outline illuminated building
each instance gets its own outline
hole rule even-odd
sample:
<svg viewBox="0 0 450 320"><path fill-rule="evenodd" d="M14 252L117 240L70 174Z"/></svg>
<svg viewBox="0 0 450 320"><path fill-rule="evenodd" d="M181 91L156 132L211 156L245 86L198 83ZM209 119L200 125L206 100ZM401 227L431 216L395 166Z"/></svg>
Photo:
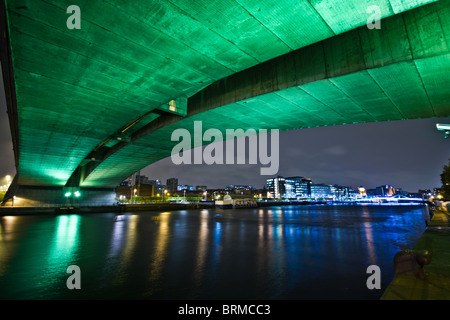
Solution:
<svg viewBox="0 0 450 320"><path fill-rule="evenodd" d="M347 198L355 195L349 187L344 186L319 184L314 184L310 178L305 178L298 176L284 178L279 176L275 178L266 179L266 183L265 187L268 198L287 198L292 199L297 198L326 198L328 199Z"/></svg>
<svg viewBox="0 0 450 320"><path fill-rule="evenodd" d="M177 187L177 191L184 191L182 190L190 191L194 191L194 187L191 185L178 185Z"/></svg>
<svg viewBox="0 0 450 320"><path fill-rule="evenodd" d="M360 186L358 189L359 191L359 195L362 197L366 197L367 195L366 189L364 187Z"/></svg>
<svg viewBox="0 0 450 320"><path fill-rule="evenodd" d="M381 185L383 186L376 187L374 191L374 194L380 196L390 196L394 195L394 188L390 185Z"/></svg>
<svg viewBox="0 0 450 320"><path fill-rule="evenodd" d="M312 184L311 187L311 197L314 198L326 198L333 197L334 195L334 188L331 187L333 186L321 184Z"/></svg>
<svg viewBox="0 0 450 320"><path fill-rule="evenodd" d="M289 177L285 179L285 191L286 189L285 197L289 198L310 197L311 195L311 186L312 182L311 179L297 176L295 177Z"/></svg>
<svg viewBox="0 0 450 320"><path fill-rule="evenodd" d="M285 195L285 179L279 176L275 178L270 178L266 180L266 186L265 186L267 193L267 197L270 198L279 198Z"/></svg>
<svg viewBox="0 0 450 320"><path fill-rule="evenodd" d="M178 188L178 179L176 178L168 178L166 182L166 186L169 193L173 194L177 192Z"/></svg>

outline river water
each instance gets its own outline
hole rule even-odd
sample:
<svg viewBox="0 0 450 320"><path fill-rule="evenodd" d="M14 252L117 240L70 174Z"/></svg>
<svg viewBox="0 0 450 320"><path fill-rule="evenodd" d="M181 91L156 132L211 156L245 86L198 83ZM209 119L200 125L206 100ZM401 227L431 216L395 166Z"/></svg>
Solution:
<svg viewBox="0 0 450 320"><path fill-rule="evenodd" d="M0 299L206 299L379 299L393 277L393 257L397 251L413 247L425 229L425 207L408 207L303 205L230 210L186 210L166 212L150 212L128 213L118 217L113 213L49 216L6 216L1 218L0 239ZM366 272L370 265L380 266L381 289L368 289L366 281L372 275ZM70 278L70 283L80 283L81 289L68 289L66 281ZM73 275L66 270L71 264L80 267Z"/></svg>

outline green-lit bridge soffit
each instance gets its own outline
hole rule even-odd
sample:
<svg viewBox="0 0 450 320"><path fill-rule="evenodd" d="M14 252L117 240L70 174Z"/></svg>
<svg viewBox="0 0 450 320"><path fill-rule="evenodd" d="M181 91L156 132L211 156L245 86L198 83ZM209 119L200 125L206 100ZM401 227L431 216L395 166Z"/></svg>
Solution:
<svg viewBox="0 0 450 320"><path fill-rule="evenodd" d="M2 64L19 185L60 186L80 182L82 187L112 187L138 170L169 155L175 142L169 140L175 128L193 129L193 121L202 120L204 129L259 128L284 130L364 122L450 116L450 1L390 0L350 1L304 0L222 0L118 1L9 0L2 3L2 24L7 27L2 40ZM81 29L70 29L66 26L69 5L78 5L81 15ZM381 29L369 29L366 25L369 14L366 9L377 4L381 13Z"/></svg>

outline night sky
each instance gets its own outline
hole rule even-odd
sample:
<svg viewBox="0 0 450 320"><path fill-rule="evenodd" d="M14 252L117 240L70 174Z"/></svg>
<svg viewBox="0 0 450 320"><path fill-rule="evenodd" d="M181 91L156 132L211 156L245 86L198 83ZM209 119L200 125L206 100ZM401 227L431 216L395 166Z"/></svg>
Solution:
<svg viewBox="0 0 450 320"><path fill-rule="evenodd" d="M311 178L314 183L337 184L356 188L361 185L369 189L386 184L401 188L405 191L415 192L419 189L429 189L441 186L440 173L450 157L450 139L444 139L444 133L436 129L436 123L450 123L450 118L437 118L433 119L408 120L333 126L280 132L280 168L278 174L285 177L300 176ZM260 165L174 165L169 158L160 161L142 170L141 173L153 179L160 179L164 184L167 178L174 177L179 178L179 184L206 185L210 188L220 188L230 184L249 184L261 189L269 176L260 176Z"/></svg>
<svg viewBox="0 0 450 320"><path fill-rule="evenodd" d="M450 157L450 139L444 139L444 133L436 129L436 123L450 123L450 118L427 119L395 121L323 127L280 132L280 142L279 175L286 177L291 176L301 176L310 178L316 183L337 184L356 188L361 185L369 189L386 183L401 188L405 191L415 192L419 189L429 189L441 186L440 173ZM269 176L260 175L261 164L253 165L174 165L170 157L142 169L141 173L152 179L160 179L165 184L167 178L176 177L180 184L197 185L205 185L209 188L222 188L229 184L248 184L261 189ZM14 176L15 170L10 131L3 89L0 98L0 184L4 183L4 177L8 174Z"/></svg>

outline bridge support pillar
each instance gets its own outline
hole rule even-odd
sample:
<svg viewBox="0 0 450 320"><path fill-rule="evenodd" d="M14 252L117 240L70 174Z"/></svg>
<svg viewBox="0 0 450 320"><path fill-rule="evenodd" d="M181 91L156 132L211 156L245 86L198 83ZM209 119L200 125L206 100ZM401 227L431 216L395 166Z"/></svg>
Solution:
<svg viewBox="0 0 450 320"><path fill-rule="evenodd" d="M116 201L116 192L115 188L78 188L56 187L34 186L16 186L13 194L3 201L2 206L28 206L32 207L61 206L71 206L75 207L92 206L100 206L113 205Z"/></svg>

